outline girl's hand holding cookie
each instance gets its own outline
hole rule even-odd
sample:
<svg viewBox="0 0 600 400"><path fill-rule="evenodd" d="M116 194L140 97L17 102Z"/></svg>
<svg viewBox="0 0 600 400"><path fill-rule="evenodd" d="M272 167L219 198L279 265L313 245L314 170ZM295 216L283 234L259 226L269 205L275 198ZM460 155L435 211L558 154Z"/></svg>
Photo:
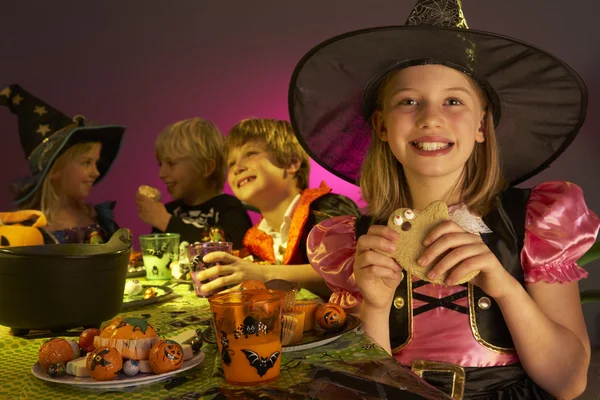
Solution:
<svg viewBox="0 0 600 400"><path fill-rule="evenodd" d="M499 261L478 234L468 233L453 221L448 220L435 228L428 234L423 244L427 247L417 262L424 267L431 267L427 277L433 281L446 274L445 285L451 285L461 282L469 281L497 300L507 295L517 281L504 269ZM436 264L432 265L439 256L443 256Z"/></svg>
<svg viewBox="0 0 600 400"><path fill-rule="evenodd" d="M389 310L394 294L404 275L400 266L389 256L377 251L392 253L397 248L394 243L399 237L395 231L383 225L372 225L366 235L360 236L357 242L354 269L355 281L360 290L364 302L373 308Z"/></svg>

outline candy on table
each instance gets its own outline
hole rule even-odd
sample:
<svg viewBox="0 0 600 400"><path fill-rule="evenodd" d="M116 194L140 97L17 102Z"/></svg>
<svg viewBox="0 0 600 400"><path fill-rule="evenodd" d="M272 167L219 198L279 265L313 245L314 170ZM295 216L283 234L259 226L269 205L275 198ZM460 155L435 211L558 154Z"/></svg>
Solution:
<svg viewBox="0 0 600 400"><path fill-rule="evenodd" d="M38 359L41 367L47 370L51 364L58 363L63 363L65 364L79 356L80 351L79 346L75 341L59 338L55 338L44 343L40 348L38 352Z"/></svg>
<svg viewBox="0 0 600 400"><path fill-rule="evenodd" d="M163 339L156 343L152 348L150 352L148 362L149 360L152 371L157 374L165 373L179 369L184 362L182 346L178 343L170 340L165 340Z"/></svg>
<svg viewBox="0 0 600 400"><path fill-rule="evenodd" d="M144 292L143 299L148 299L153 298L157 296L157 293L155 289L151 287L148 287Z"/></svg>
<svg viewBox="0 0 600 400"><path fill-rule="evenodd" d="M315 315L315 320L319 327L328 332L337 332L343 329L346 319L346 314L343 308L337 304L331 303L326 303L318 305Z"/></svg>
<svg viewBox="0 0 600 400"><path fill-rule="evenodd" d="M124 294L127 295L136 295L142 292L143 291L143 287L141 283L137 280L133 279L135 280L128 280L125 285Z"/></svg>
<svg viewBox="0 0 600 400"><path fill-rule="evenodd" d="M123 369L122 369L125 374L129 376L134 376L140 372L139 360L126 360L123 365Z"/></svg>
<svg viewBox="0 0 600 400"><path fill-rule="evenodd" d="M83 356L68 362L66 366L66 370L67 374L72 375L78 377L89 377L89 373L88 373L86 365L87 357Z"/></svg>
<svg viewBox="0 0 600 400"><path fill-rule="evenodd" d="M120 353L113 347L100 347L87 354L86 365L87 371L92 378L99 381L105 381L115 379L121 370L123 365L123 360Z"/></svg>
<svg viewBox="0 0 600 400"><path fill-rule="evenodd" d="M48 375L54 378L58 378L64 376L66 372L66 368L64 363L60 362L59 363L55 363L51 364L48 368Z"/></svg>
<svg viewBox="0 0 600 400"><path fill-rule="evenodd" d="M94 343L94 338L100 334L100 330L96 328L88 328L81 333L79 337L79 346L83 351L88 352L95 350Z"/></svg>

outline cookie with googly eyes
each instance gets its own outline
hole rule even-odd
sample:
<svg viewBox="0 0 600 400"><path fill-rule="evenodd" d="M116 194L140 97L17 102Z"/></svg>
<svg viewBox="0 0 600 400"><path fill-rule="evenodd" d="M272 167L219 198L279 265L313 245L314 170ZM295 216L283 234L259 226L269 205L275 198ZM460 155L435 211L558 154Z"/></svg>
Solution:
<svg viewBox="0 0 600 400"><path fill-rule="evenodd" d="M400 234L400 238L396 243L397 250L393 253L380 252L393 258L402 268L421 279L426 281L444 285L444 282L449 274L449 271L443 274L432 281L427 276L428 273L446 253L441 255L426 267L421 266L416 262L425 250L423 242L429 233L440 224L449 219L449 214L447 205L440 201L434 201L422 211L418 211L407 208L396 209L389 217L387 226L394 230ZM457 284L463 283L472 279L479 272L477 271L462 278Z"/></svg>

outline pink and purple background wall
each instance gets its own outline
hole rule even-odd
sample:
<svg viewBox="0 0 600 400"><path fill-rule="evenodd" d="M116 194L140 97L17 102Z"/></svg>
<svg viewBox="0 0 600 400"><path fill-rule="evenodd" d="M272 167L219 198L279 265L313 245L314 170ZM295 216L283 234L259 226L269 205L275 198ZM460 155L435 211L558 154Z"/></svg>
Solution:
<svg viewBox="0 0 600 400"><path fill-rule="evenodd" d="M289 79L297 61L314 45L334 35L351 30L377 26L403 24L413 5L414 0L322 0L284 1L183 0L170 2L154 0L87 2L60 0L46 2L30 1L18 2L2 1L0 31L0 87L15 83L69 115L82 114L94 122L124 124L127 128L121 152L110 173L93 191L91 201L117 200L117 219L121 226L129 227L136 236L150 230L137 217L133 197L139 184L150 184L167 193L158 176L158 169L153 150L154 140L163 127L177 120L198 116L210 119L225 133L240 119L254 117L287 119L287 92ZM593 12L596 0L573 0L568 3L543 0L516 0L488 1L462 0L469 27L516 37L556 54L576 69L587 83L589 91L588 118L579 136L565 154L548 169L523 185L528 186L550 179L569 180L583 187L589 207L600 213L599 171L600 127L600 46L597 39L597 14ZM28 168L18 141L16 118L3 107L0 111L0 210L10 210L13 206L7 188L13 179L27 174ZM337 192L359 200L359 189L342 181L313 163L310 185L317 186L324 179ZM586 318L593 344L600 345L600 304L585 305ZM580 283L583 289L600 288L600 264L590 264L590 278Z"/></svg>

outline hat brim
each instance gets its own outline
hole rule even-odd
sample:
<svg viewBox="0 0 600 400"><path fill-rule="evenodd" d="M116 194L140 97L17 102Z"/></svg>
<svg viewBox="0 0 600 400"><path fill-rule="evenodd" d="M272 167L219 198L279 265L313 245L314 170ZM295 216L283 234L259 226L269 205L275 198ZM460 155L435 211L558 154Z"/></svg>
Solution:
<svg viewBox="0 0 600 400"><path fill-rule="evenodd" d="M100 159L97 165L99 176L94 185L98 183L108 172L119 153L122 141L126 128L118 125L105 125L101 126L86 126L76 127L67 131L57 132L58 137L52 138L56 145L46 144L49 157L44 157L44 162L38 172L28 179L30 188L14 201L19 204L24 202L30 198L39 188L45 177L56 160L62 153L75 144L83 142L98 142L102 144Z"/></svg>
<svg viewBox="0 0 600 400"><path fill-rule="evenodd" d="M500 109L494 112L500 117L496 130L504 177L513 185L523 182L549 166L572 142L584 121L587 107L587 92L584 82L572 68L555 56L519 40L487 32L465 29L423 26L390 26L350 32L330 39L316 46L301 59L293 73L289 89L289 110L291 122L301 144L313 159L331 173L351 183L357 184L361 165L371 140L371 127L363 112L363 94L373 79L397 66L407 65L414 60L437 60L467 73L497 97L491 102Z"/></svg>

